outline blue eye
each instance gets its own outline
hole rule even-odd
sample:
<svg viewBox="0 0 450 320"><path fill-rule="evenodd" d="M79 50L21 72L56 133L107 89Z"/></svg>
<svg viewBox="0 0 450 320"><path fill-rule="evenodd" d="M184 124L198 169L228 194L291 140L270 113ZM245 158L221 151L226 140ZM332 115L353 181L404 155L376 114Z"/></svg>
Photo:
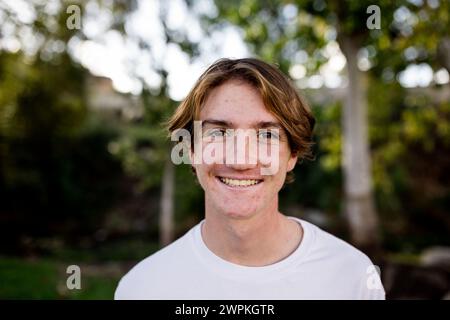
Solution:
<svg viewBox="0 0 450 320"><path fill-rule="evenodd" d="M279 139L279 135L276 131L272 130L260 130L258 134L259 138L265 140L277 140Z"/></svg>
<svg viewBox="0 0 450 320"><path fill-rule="evenodd" d="M217 137L223 137L227 135L227 130L225 129L219 128L217 129L211 129L206 132L206 136Z"/></svg>

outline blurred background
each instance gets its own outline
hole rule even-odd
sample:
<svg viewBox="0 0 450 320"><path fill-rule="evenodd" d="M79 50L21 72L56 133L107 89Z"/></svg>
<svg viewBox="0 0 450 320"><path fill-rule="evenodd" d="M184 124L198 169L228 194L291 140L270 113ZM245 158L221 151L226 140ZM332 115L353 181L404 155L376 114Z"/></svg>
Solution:
<svg viewBox="0 0 450 320"><path fill-rule="evenodd" d="M366 253L380 266L383 282L389 299L450 299L450 41L449 2L444 0L372 1L315 1L112 0L66 1L62 0L0 0L0 299L112 299L119 278L139 261L182 235L203 218L203 195L188 166L174 166L170 161L170 144L161 124L174 110L206 67L219 58L258 57L277 66L291 78L310 104L316 117L314 161L304 161L295 168L296 181L284 187L280 194L281 212L307 220L351 243ZM81 290L68 290L66 267L74 264L81 267Z"/></svg>

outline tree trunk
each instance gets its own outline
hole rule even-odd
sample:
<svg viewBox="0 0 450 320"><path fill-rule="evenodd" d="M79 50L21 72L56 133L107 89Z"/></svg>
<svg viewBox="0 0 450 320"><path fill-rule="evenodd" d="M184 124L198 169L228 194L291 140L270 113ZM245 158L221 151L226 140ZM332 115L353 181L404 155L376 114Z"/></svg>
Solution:
<svg viewBox="0 0 450 320"><path fill-rule="evenodd" d="M160 236L160 245L165 246L169 244L173 241L174 237L174 183L175 173L173 162L172 164L171 160L169 156L165 163L162 181L162 188L160 206L159 226Z"/></svg>
<svg viewBox="0 0 450 320"><path fill-rule="evenodd" d="M352 242L359 248L367 253L375 254L378 250L379 246L378 221L372 193L371 162L368 137L368 133L366 80L363 73L357 68L357 55L359 47L357 41L351 37L345 36L339 36L340 46L347 61L348 87L344 104L342 119L343 135L343 154L342 158L344 178L345 202L345 216L349 225Z"/></svg>
<svg viewBox="0 0 450 320"><path fill-rule="evenodd" d="M450 37L447 36L442 38L438 46L437 53L438 60L443 67L450 73Z"/></svg>

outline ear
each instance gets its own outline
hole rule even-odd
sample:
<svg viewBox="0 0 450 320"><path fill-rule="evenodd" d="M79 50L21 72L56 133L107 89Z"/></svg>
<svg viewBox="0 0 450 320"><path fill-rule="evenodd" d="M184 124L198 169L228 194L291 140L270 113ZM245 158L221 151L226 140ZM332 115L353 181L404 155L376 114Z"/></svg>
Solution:
<svg viewBox="0 0 450 320"><path fill-rule="evenodd" d="M288 172L292 171L295 167L296 164L298 160L298 156L291 154L291 155L288 161L287 168L287 172Z"/></svg>

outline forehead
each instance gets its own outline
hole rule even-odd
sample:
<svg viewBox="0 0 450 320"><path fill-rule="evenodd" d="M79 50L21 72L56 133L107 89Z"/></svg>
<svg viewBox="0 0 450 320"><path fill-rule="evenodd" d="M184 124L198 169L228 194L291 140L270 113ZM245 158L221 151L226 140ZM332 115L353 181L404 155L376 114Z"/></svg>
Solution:
<svg viewBox="0 0 450 320"><path fill-rule="evenodd" d="M232 80L226 82L218 87L213 89L209 94L203 107L200 112L200 120L208 119L212 119L224 121L232 123L238 126L249 126L259 122L278 122L274 115L269 112L265 106L259 91L251 85L245 82L237 80Z"/></svg>

